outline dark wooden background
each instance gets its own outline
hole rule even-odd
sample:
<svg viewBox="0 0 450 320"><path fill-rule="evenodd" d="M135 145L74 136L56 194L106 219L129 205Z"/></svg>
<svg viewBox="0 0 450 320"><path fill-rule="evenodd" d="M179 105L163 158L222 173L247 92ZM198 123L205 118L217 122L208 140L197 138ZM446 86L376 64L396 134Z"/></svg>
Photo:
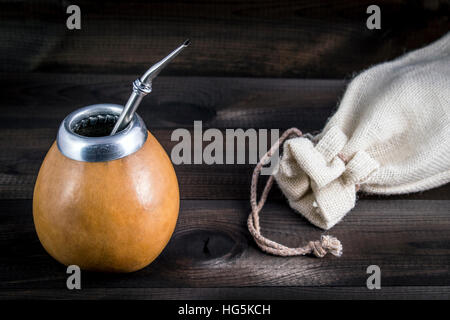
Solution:
<svg viewBox="0 0 450 320"><path fill-rule="evenodd" d="M31 200L35 179L46 152L55 138L58 125L68 113L81 106L103 102L124 103L129 95L132 81L145 70L186 38L191 38L192 46L176 59L154 83L154 92L145 99L139 111L150 129L169 153L173 145L169 137L175 128L192 128L194 120L202 120L205 128L285 128L296 126L306 132L319 131L335 109L352 75L368 67L429 43L449 31L449 6L447 1L252 1L190 2L129 0L102 2L77 1L82 13L82 30L70 31L65 27L67 1L0 1L0 298L121 298L198 299L247 298L281 299L288 298L450 298L450 186L405 196L381 197L361 195L356 208L330 232L343 242L344 254L342 258L328 257L321 259L310 257L279 258L260 253L248 233L245 222L249 211L249 190L252 165L176 165L182 198L180 216L174 236L160 257L148 267L132 274L116 275L82 272L82 291L67 291L65 268L50 257L40 245L33 226ZM318 238L322 232L289 209L278 190L273 189L263 213L262 224L266 236L293 246ZM366 287L366 267L373 264L380 265L382 272L382 290L369 291ZM378 3L382 13L382 30L366 29L366 7Z"/></svg>

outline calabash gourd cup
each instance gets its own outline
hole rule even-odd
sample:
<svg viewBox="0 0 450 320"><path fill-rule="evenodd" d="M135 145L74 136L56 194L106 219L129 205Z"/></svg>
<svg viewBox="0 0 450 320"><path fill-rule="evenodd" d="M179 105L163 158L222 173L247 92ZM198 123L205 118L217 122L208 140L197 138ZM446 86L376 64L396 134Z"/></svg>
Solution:
<svg viewBox="0 0 450 320"><path fill-rule="evenodd" d="M78 265L81 269L110 272L130 272L138 270L150 264L162 251L170 239L176 224L179 208L179 189L174 169L168 156L159 143L147 129L143 121L135 111L142 97L151 91L151 81L159 72L189 42L186 42L134 83L134 91L125 107L112 104L96 104L76 110L65 118L60 126L56 141L49 150L41 166L35 186L33 200L33 214L35 227L41 243L49 254L64 265Z"/></svg>

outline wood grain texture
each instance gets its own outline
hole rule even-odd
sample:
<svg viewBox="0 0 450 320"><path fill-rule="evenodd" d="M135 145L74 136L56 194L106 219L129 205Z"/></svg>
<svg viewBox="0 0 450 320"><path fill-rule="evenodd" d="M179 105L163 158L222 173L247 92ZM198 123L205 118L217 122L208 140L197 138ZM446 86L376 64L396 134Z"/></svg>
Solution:
<svg viewBox="0 0 450 320"><path fill-rule="evenodd" d="M175 143L169 139L174 128L192 128L194 120L202 120L204 127L233 128L280 128L297 125L305 130L320 130L331 112L345 87L345 82L338 80L306 80L181 77L161 77L154 83L154 92L146 98L138 112L169 154ZM19 74L2 74L0 84L3 89L0 93L2 103L0 144L4 151L0 155L0 198L30 198L36 175L42 160L55 137L57 128L64 117L76 108L93 103L126 101L130 92L130 84L135 76ZM176 168L181 187L182 197L210 199L247 199L249 182L252 165L183 165Z"/></svg>
<svg viewBox="0 0 450 320"><path fill-rule="evenodd" d="M246 127L253 126L267 128L293 124L298 120L300 126L321 128L344 86L342 81L234 79L224 78L180 78L162 77L155 82L154 91L143 104L139 112L151 130L169 153L175 143L170 140L172 129L164 129L181 127L192 128L194 120L202 120L205 127ZM5 149L0 155L0 198L30 198L36 175L43 158L55 137L57 128L64 117L78 107L102 101L125 101L129 95L132 76L60 75L22 75L8 76L3 74L2 88L0 100L5 102L0 118L2 122L0 145ZM184 198L247 198L251 165L229 166L186 165L176 167ZM229 188L234 184L239 188ZM281 99L281 104L274 103Z"/></svg>
<svg viewBox="0 0 450 320"><path fill-rule="evenodd" d="M173 237L160 257L148 267L131 274L102 274L83 272L81 292L70 292L66 289L67 269L48 255L37 238L32 219L32 192L40 164L55 138L58 125L69 112L86 105L107 102L123 104L129 96L132 81L148 67L189 36L194 44L175 60L154 83L154 92L145 99L139 111L151 131L169 154L175 143L170 138L174 128L186 128L192 133L193 120L202 120L204 128L270 128L283 130L295 126L306 132L319 132L336 108L348 82L354 74L376 63L388 60L433 41L449 31L448 2L440 1L377 0L382 10L382 30L371 31L366 28L366 9L373 1L326 0L322 1L197 1L189 3L138 0L99 2L77 1L82 11L82 31L69 31L65 26L67 2L52 0L22 2L2 0L0 14L0 150L0 299L34 298L45 299L328 299L450 298L450 185L415 194L387 197L361 195L357 205L330 233L344 242L344 257L319 259L311 257L280 258L264 254L256 247L245 226L250 207L248 200L252 165L175 165L182 199L180 217ZM262 216L263 235L294 247L318 238L322 232L289 209L280 192L274 187ZM382 268L382 291L366 290L366 267L373 263Z"/></svg>
<svg viewBox="0 0 450 320"><path fill-rule="evenodd" d="M89 1L78 1L82 14L82 30L69 31L65 25L67 3L53 0L35 2L2 1L0 39L3 44L0 59L0 71L14 71L125 73L139 74L153 61L159 60L186 38L191 38L193 44L190 49L178 57L165 71L166 75L328 78L343 78L379 62L394 58L406 51L423 46L445 34L449 28L447 1L422 1L390 0L376 1L382 11L382 30L370 30L366 29L366 9L373 1L326 0L322 1L250 1L246 2L226 1L197 1L192 4L172 1L111 1L106 4Z"/></svg>
<svg viewBox="0 0 450 320"><path fill-rule="evenodd" d="M307 256L286 258L269 256L258 250L248 233L245 223L249 210L249 202L232 200L218 201L183 200L181 204L180 217L173 237L159 258L148 267L138 272L120 275L83 272L83 288L132 288L245 287L292 286L361 287L365 285L367 265L376 264L382 268L382 287L403 286L450 286L450 244L450 218L450 200L362 200L358 205L331 233L342 241L345 254L340 258L328 256L322 259ZM50 257L41 246L35 234L30 212L31 204L29 200L2 200L0 204L2 213L0 217L1 250L0 265L0 287L3 291L11 289L65 289L66 274L65 268ZM270 202L262 213L262 233L275 240L293 246L318 238L322 232L291 211L287 205Z"/></svg>
<svg viewBox="0 0 450 320"><path fill-rule="evenodd" d="M225 128L287 128L291 126L299 126L303 131L320 130L335 108L346 87L346 81L340 80L270 79L202 77L169 77L161 76L153 82L153 92L146 97L139 109L139 113L146 122L149 129L164 128L192 127L195 120L201 120L204 127ZM80 107L91 104L108 102L125 104L131 92L131 84L138 75L98 75L48 74L0 73L0 99L2 128L28 129L41 128L56 128L67 114Z"/></svg>
<svg viewBox="0 0 450 320"><path fill-rule="evenodd" d="M363 300L367 299L374 300L399 300L432 299L441 300L450 298L450 286L401 286L399 287L384 287L380 290L369 290L365 287L263 287L255 289L254 287L184 288L93 288L70 291L66 289L35 289L31 290L21 289L0 290L0 299L5 300L19 299L56 300L75 300L79 299L86 300L121 300L125 299L142 300L156 299L161 300L267 300L322 300L326 299L335 300L349 299L356 300Z"/></svg>
<svg viewBox="0 0 450 320"><path fill-rule="evenodd" d="M0 199L31 199L34 185L39 168L46 153L55 139L57 125L52 129L0 129L0 147L3 151L0 155ZM250 183L254 165L248 164L221 165L193 164L174 165L179 180L181 199L249 199ZM450 196L450 184L419 193L391 196L381 196L360 194L360 199L425 199L448 200ZM173 146L178 142L170 140L173 129L157 129L151 131L170 156ZM278 188L274 188L270 195L269 199L284 199ZM260 182L260 191L265 180L263 177Z"/></svg>
<svg viewBox="0 0 450 320"><path fill-rule="evenodd" d="M283 130L295 126L306 132L317 132L321 130L329 116L333 113L346 85L346 81L338 80L263 79L192 77L161 77L154 83L154 92L146 98L139 111L148 127L169 154L177 142L170 139L175 128L188 128L192 134L193 121L201 120L204 128L242 128L270 128ZM130 92L130 83L136 76L79 75L55 74L10 75L3 73L0 77L0 99L2 107L0 134L0 184L0 199L30 199L38 170L45 155L56 136L58 126L67 114L80 107L94 103L126 101ZM253 165L203 165L175 165L179 181L182 199L248 199L250 181ZM449 199L450 185L420 193L389 197L389 199ZM275 189L272 193L271 198L282 199L280 192ZM381 197L371 196L376 199Z"/></svg>

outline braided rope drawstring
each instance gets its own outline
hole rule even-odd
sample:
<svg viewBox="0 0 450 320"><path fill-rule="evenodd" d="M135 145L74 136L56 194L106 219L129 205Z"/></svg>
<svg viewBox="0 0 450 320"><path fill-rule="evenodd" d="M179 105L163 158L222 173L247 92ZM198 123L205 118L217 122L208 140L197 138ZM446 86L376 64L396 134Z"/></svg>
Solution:
<svg viewBox="0 0 450 320"><path fill-rule="evenodd" d="M336 256L342 256L342 246L339 240L334 237L326 235L322 235L320 240L315 241L311 241L303 247L293 248L288 247L266 238L261 233L259 214L267 200L268 194L273 184L274 179L273 174L269 177L264 188L259 201L257 199L257 187L258 181L262 167L267 163L273 154L287 138L293 135L298 137L302 136L302 132L296 128L292 128L285 131L279 139L274 144L266 154L260 159L253 172L251 184L251 196L250 200L252 211L249 216L247 223L249 231L257 244L264 252L279 256L291 256L304 255L312 253L317 257L324 257L329 252Z"/></svg>

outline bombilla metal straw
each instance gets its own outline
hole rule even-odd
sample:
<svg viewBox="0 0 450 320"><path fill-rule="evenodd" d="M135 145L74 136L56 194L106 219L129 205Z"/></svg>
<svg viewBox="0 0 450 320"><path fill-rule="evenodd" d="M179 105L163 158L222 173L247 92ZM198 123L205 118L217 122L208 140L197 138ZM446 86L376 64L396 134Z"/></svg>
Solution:
<svg viewBox="0 0 450 320"><path fill-rule="evenodd" d="M137 79L133 83L133 91L117 121L110 135L114 135L117 132L125 128L131 121L135 112L137 109L143 97L152 91L152 82L158 75L162 69L186 47L190 44L190 40L188 38L185 42L160 61L152 66L144 75Z"/></svg>

